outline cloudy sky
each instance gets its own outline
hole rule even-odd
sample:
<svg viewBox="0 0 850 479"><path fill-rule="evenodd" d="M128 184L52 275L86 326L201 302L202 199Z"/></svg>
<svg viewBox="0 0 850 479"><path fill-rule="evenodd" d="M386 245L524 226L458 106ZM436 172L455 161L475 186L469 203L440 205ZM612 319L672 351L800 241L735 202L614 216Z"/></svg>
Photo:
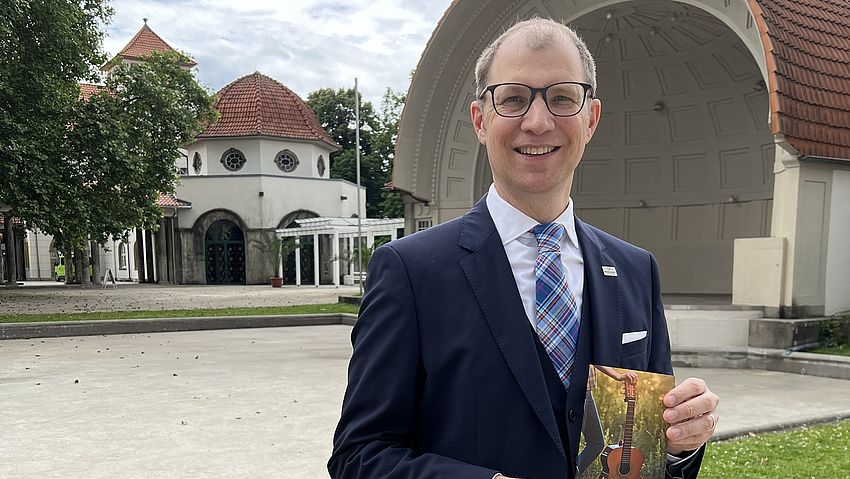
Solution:
<svg viewBox="0 0 850 479"><path fill-rule="evenodd" d="M372 101L376 109L387 87L405 93L409 85L410 72L415 68L430 36L452 0L111 0L114 13L110 24L105 27L104 49L110 57L119 52L143 25L143 18L148 18L148 25L172 47L192 55L198 64L197 73L199 81L216 91L239 77L258 71L277 80L306 100L307 94L320 88L352 88L357 77L363 101Z"/></svg>

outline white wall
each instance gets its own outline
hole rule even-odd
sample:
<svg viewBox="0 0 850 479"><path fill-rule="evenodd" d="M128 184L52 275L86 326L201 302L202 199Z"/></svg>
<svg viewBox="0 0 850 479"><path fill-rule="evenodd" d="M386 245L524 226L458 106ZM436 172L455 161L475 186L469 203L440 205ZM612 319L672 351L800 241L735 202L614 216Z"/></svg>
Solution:
<svg viewBox="0 0 850 479"><path fill-rule="evenodd" d="M57 253L51 254L51 248L53 241L53 237L36 231L28 231L25 240L25 247L28 252L28 266L26 270L27 280L55 280L54 271L54 259L58 258ZM135 280L139 277L135 267L135 259L133 252L135 237L131 234L128 245L127 267L122 270L119 266L119 257L118 257L120 241L109 241L101 250L100 256L101 262L101 275L109 267L117 280Z"/></svg>
<svg viewBox="0 0 850 479"><path fill-rule="evenodd" d="M350 217L357 213L357 186L344 180L288 177L260 175L240 175L214 176L183 176L182 185L178 187L177 197L192 203L192 209L180 210L179 217L180 228L191 228L200 216L211 210L222 209L232 211L241 217L247 227L252 229L276 228L283 217L296 210L309 210L321 216ZM365 187L361 196L361 209L365 212Z"/></svg>
<svg viewBox="0 0 850 479"><path fill-rule="evenodd" d="M833 173L832 191L827 252L826 275L825 310L827 315L850 310L850 248L847 247L850 243L850 171L836 169Z"/></svg>
<svg viewBox="0 0 850 479"><path fill-rule="evenodd" d="M192 164L195 151L201 155L202 163L201 175L232 175L263 174L296 177L328 178L330 166L330 147L322 142L271 138L273 137L254 137L203 139L187 147L189 168L189 176L196 176ZM225 168L221 161L223 154L232 148L240 150L246 159L245 165L239 171L231 171ZM275 162L277 154L286 149L295 154L299 163L294 171L287 173L279 169ZM320 175L317 166L319 156L323 157L325 165L324 175Z"/></svg>

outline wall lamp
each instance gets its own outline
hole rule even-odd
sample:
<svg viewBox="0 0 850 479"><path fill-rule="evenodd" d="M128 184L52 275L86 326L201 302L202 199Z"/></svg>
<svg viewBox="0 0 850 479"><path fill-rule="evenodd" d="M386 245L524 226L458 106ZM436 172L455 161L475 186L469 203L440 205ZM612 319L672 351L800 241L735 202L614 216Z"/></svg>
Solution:
<svg viewBox="0 0 850 479"><path fill-rule="evenodd" d="M341 201L344 201L348 199L348 197L344 195L341 195L340 198Z"/></svg>

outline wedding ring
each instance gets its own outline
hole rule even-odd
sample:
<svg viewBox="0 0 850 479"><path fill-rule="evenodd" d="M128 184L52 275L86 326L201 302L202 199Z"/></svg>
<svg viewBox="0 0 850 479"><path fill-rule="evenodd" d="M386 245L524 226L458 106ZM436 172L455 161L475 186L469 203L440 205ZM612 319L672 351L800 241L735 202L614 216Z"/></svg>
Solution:
<svg viewBox="0 0 850 479"><path fill-rule="evenodd" d="M711 425L709 429L711 431L713 431L715 428L717 424L717 419L713 413L711 413L707 416L709 417L711 421Z"/></svg>

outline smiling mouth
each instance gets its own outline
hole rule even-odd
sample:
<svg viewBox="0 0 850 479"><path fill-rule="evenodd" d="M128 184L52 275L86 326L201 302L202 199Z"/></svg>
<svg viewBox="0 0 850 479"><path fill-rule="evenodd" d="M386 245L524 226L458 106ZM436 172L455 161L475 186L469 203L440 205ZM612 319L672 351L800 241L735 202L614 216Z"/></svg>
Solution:
<svg viewBox="0 0 850 479"><path fill-rule="evenodd" d="M524 155L535 156L544 155L558 149L558 147L546 146L548 147L524 147L514 149L519 153Z"/></svg>

